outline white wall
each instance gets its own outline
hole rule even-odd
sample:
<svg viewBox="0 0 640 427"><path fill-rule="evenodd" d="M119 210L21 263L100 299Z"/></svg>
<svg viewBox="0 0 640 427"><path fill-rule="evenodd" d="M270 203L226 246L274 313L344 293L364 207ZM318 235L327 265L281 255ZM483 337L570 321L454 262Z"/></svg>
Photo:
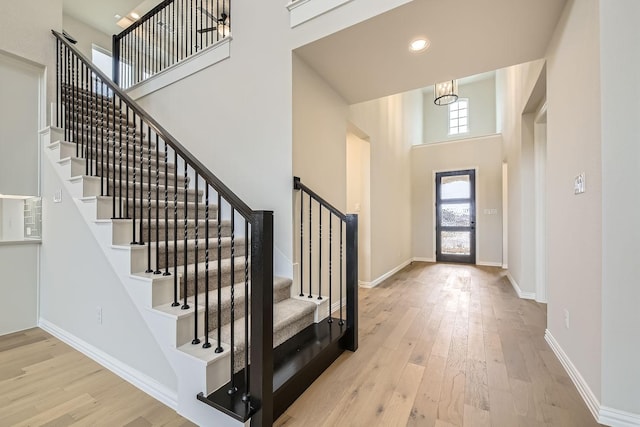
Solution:
<svg viewBox="0 0 640 427"><path fill-rule="evenodd" d="M640 327L640 312L638 303L640 299L640 264L637 259L640 230L635 224L640 210L640 194L637 176L640 166L640 131L637 126L640 115L640 84L638 78L640 74L640 34L637 29L637 23L640 19L640 3L634 0L605 1L600 0L600 70L602 82L600 93L602 105L602 257L603 261L602 276L602 389L601 400L603 405L636 414L636 420L640 420L640 342L635 338ZM587 191L592 191L591 176L587 173ZM592 87L591 96L597 97ZM599 187L596 180L595 191Z"/></svg>
<svg viewBox="0 0 640 427"><path fill-rule="evenodd" d="M0 194L21 195L37 195L38 189L38 163L39 153L38 144L39 116L44 103L44 93L41 94L41 81L43 83L44 69L13 55L3 54L0 50L0 109Z"/></svg>
<svg viewBox="0 0 640 427"><path fill-rule="evenodd" d="M119 361L125 366L146 374L171 390L176 391L177 383L174 372L137 309L91 233L76 205L56 174L48 159L43 164L43 186L42 190L43 228L41 255L40 294L40 318L60 328L72 336L76 337L101 350ZM53 203L54 193L62 188L62 203ZM102 324L97 321L97 307L102 308Z"/></svg>
<svg viewBox="0 0 640 427"><path fill-rule="evenodd" d="M370 183L371 179L370 168L370 143L349 132L346 141L347 175L346 187L347 191L347 204L346 213L354 213L358 215L358 277L361 282L371 282L371 246L370 223Z"/></svg>
<svg viewBox="0 0 640 427"><path fill-rule="evenodd" d="M491 76L474 82L459 85L459 98L469 98L469 132L461 135L449 135L449 129L448 106L436 106L433 101L433 87L424 91L424 143L429 143L460 139L461 137L468 138L496 134L496 90L495 77L492 73Z"/></svg>
<svg viewBox="0 0 640 427"><path fill-rule="evenodd" d="M62 0L26 0L18 2L5 0L2 3L2 12L0 16L0 49L17 56L47 67L47 85L48 101L52 102L55 97L55 44L51 29L62 30Z"/></svg>
<svg viewBox="0 0 640 427"><path fill-rule="evenodd" d="M37 326L37 279L38 271L36 265L38 245L32 243L26 244L4 243L0 242L0 271L2 275L0 282L0 294L9 299L0 312L0 336L6 334L30 328Z"/></svg>
<svg viewBox="0 0 640 427"><path fill-rule="evenodd" d="M569 0L549 46L546 65L547 79L547 241L548 254L547 289L547 328L584 379L596 398L601 397L602 353L602 223L600 89L599 19L598 0ZM497 71L497 82L504 97L502 120L505 154L509 171L508 254L509 270L524 292L535 292L530 254L535 254L535 241L527 229L532 227L529 201L533 188L530 178L534 176L531 158L533 154L530 127L534 125L531 115L523 113L538 77L544 69L544 63L540 61ZM581 172L586 172L587 192L576 196L573 191L574 177ZM564 309L569 312L570 328L565 327Z"/></svg>
<svg viewBox="0 0 640 427"><path fill-rule="evenodd" d="M351 122L370 137L370 168L371 180L370 184L371 234L371 280L374 281L411 259L411 179L409 166L411 146L422 140L422 95L420 91L412 91L350 106Z"/></svg>
<svg viewBox="0 0 640 427"><path fill-rule="evenodd" d="M64 13L63 18L63 29L69 34L75 38L78 42L76 46L90 61L92 57L92 46L95 44L108 51L112 51L112 36L104 33Z"/></svg>
<svg viewBox="0 0 640 427"><path fill-rule="evenodd" d="M345 142L347 131L348 105L323 79L302 60L294 54L293 59L293 174L300 177L303 183L311 188L344 213L346 206L347 191L346 184L346 159Z"/></svg>
<svg viewBox="0 0 640 427"><path fill-rule="evenodd" d="M412 222L412 248L414 257L435 261L435 172L476 168L476 264L502 265L502 162L501 158L502 146L502 137L498 135L486 137L447 143L418 145L413 147L411 153ZM495 209L497 214L486 214L484 209Z"/></svg>
<svg viewBox="0 0 640 427"><path fill-rule="evenodd" d="M342 212L346 212L347 190L346 142L348 107L344 100L313 70L302 60L293 54L293 175L301 178L302 182ZM309 228L308 215L308 197L305 196L303 216L304 223L302 272L306 290L308 283L309 262L307 258L308 238L310 231L313 237L311 272L315 272L319 269L318 245L319 228L317 203L313 203L313 224ZM293 192L294 212L292 228L293 232L294 259L297 265L298 281L300 270L300 192ZM332 257L337 266L339 260L339 248L338 221L334 218L334 234ZM328 258L328 211L323 212L323 256ZM323 269L323 295L327 295L329 276L327 258L323 258L324 262ZM318 277L316 273L312 275L313 293L318 293ZM332 282L334 295L339 295L339 279ZM299 293L299 281L292 292Z"/></svg>
<svg viewBox="0 0 640 427"><path fill-rule="evenodd" d="M596 395L601 397L602 334L602 164L600 76L599 0L569 1L549 47L547 67L547 98L548 112L547 135L548 231L548 286L547 327ZM587 189L584 194L574 195L573 188L575 176L582 172L586 174ZM564 309L570 312L570 329L564 326Z"/></svg>

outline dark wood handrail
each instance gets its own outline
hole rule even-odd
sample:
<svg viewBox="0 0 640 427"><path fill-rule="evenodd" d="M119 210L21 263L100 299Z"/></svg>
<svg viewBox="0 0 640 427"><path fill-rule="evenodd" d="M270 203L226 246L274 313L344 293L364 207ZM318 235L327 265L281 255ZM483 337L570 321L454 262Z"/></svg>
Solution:
<svg viewBox="0 0 640 427"><path fill-rule="evenodd" d="M218 178L186 149L167 131L160 125L141 107L118 86L81 53L75 46L65 39L63 35L56 31L52 30L53 35L70 50L97 76L105 83L107 87L121 98L127 106L149 126L197 172L201 176L238 212L247 220L252 221L254 211L234 193Z"/></svg>
<svg viewBox="0 0 640 427"><path fill-rule="evenodd" d="M343 213L328 202L308 187L302 183L300 178L294 176L294 190L302 190L335 215L343 221L346 221L347 215Z"/></svg>

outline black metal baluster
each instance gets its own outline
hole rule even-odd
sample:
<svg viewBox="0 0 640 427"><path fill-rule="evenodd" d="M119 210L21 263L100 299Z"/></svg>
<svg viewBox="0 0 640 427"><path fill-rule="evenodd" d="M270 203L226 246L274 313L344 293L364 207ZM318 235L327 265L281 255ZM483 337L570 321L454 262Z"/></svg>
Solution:
<svg viewBox="0 0 640 427"><path fill-rule="evenodd" d="M221 313L221 293L222 283L221 268L222 270L221 261L222 256L221 254L222 240L221 225L222 221L221 208L221 196L218 191L217 202L217 241L218 239L217 248L217 347L214 352L219 353L224 352L221 343L221 332L222 320ZM231 264L231 271L234 271L235 266Z"/></svg>
<svg viewBox="0 0 640 427"><path fill-rule="evenodd" d="M156 132L155 145L156 145L155 156L156 170L156 174L155 189L156 187L155 202L156 205L155 210L155 243L156 265L156 269L153 274L161 274L160 262L159 241L160 240L159 233L159 206L160 202L159 197L160 175L159 140L159 136ZM151 217L149 217L149 234L148 241L151 242Z"/></svg>
<svg viewBox="0 0 640 427"><path fill-rule="evenodd" d="M216 12L215 16L219 18L218 19L221 17L220 10L220 0L216 0ZM216 25L216 32L215 30L216 36L216 41L219 41L220 39L220 32L218 26L217 28L218 22L217 22L213 24Z"/></svg>
<svg viewBox="0 0 640 427"><path fill-rule="evenodd" d="M169 246L168 241L169 237L168 216L168 146L166 141L162 141L164 142L164 168L165 176L164 185L165 189L164 192L165 196L164 205L164 222L165 244L164 250L165 254L165 270L162 276L168 276L171 274L169 270ZM175 172L175 165L174 167L174 174Z"/></svg>
<svg viewBox="0 0 640 427"><path fill-rule="evenodd" d="M340 225L340 302L339 300L340 308L340 314L339 325L342 326L344 325L343 314L343 222L344 222L341 218Z"/></svg>
<svg viewBox="0 0 640 427"><path fill-rule="evenodd" d="M88 105L88 97L86 91L86 66L78 59L80 78L80 86L79 90L81 102L78 119L80 123L81 129L82 152L85 160L85 175L89 176L89 164L88 147L89 143L88 139L89 133L88 129L85 130L88 117L89 106Z"/></svg>
<svg viewBox="0 0 640 427"><path fill-rule="evenodd" d="M95 122L95 114L97 107L95 104L96 102L93 90L92 77L92 72L85 64L85 68L87 76L88 94L89 98L88 105L90 106L90 110L88 112L89 134L90 134L89 141L89 161L90 161L89 165L90 167L89 176L95 176L94 169L94 149L96 145L96 141L94 140L94 136L97 140L97 135L94 134L94 122L97 127L97 122ZM97 169L97 156L96 159L96 164L95 168Z"/></svg>
<svg viewBox="0 0 640 427"><path fill-rule="evenodd" d="M77 61L75 56L71 55L72 75L71 79L72 81L71 88L70 105L71 107L69 112L71 124L73 130L71 133L72 137L72 141L76 143L76 157L80 157L76 114L77 104L77 74L76 65Z"/></svg>
<svg viewBox="0 0 640 427"><path fill-rule="evenodd" d="M105 195L104 187L105 175L104 171L105 167L104 160L104 140L105 122L104 99L104 83L100 79L100 160L100 176L101 196Z"/></svg>
<svg viewBox="0 0 640 427"><path fill-rule="evenodd" d="M60 106L62 101L61 94L61 81L60 62L60 58L62 54L61 51L61 44L59 39L56 39L56 123L56 127L61 128L60 113Z"/></svg>
<svg viewBox="0 0 640 427"><path fill-rule="evenodd" d="M178 235L178 213L177 215L178 207L178 181L177 177L178 173L178 159L177 152L174 150L174 236L173 240L174 266L174 301L172 304L173 307L176 307L180 305L178 301L178 275L177 271L178 267L177 259L178 247L177 243ZM182 279L186 281L186 277Z"/></svg>
<svg viewBox="0 0 640 427"><path fill-rule="evenodd" d="M119 218L122 219L123 200L122 181L122 172L123 162L122 155L123 157L122 136L122 99L118 97L119 107L118 112L119 134L119 177L118 181L119 191Z"/></svg>
<svg viewBox="0 0 640 427"><path fill-rule="evenodd" d="M136 239L136 212L137 196L136 192L137 174L137 169L136 158L137 148L136 150L137 142L135 136L135 129L134 127L133 144L133 166L132 177L133 181L132 185L133 199L133 204L132 233L133 236L131 244L142 244L142 242ZM127 213L127 218L129 218L129 208L128 204L129 196L129 166L128 147L127 150L127 170L126 193ZM140 184L141 191L140 204L142 205L142 188L143 152L142 142L141 140L140 153L141 151L140 160ZM126 123L127 135L127 148L129 144L129 126L128 105L127 107L127 119ZM134 114L134 123L135 121L135 112ZM141 208L141 215L142 213L142 207Z"/></svg>
<svg viewBox="0 0 640 427"><path fill-rule="evenodd" d="M205 341L202 348L210 348L211 344L209 341L209 184L205 181L205 256L205 294L204 333Z"/></svg>
<svg viewBox="0 0 640 427"><path fill-rule="evenodd" d="M245 337L245 361L244 374L245 392L243 393L242 400L248 403L250 400L250 393L249 391L250 387L249 364L249 311L249 260L248 255L249 247L249 224L247 219L245 217L245 247L244 251L245 259L244 265L245 269L244 274L244 284L245 306L244 315Z"/></svg>
<svg viewBox="0 0 640 427"><path fill-rule="evenodd" d="M125 196L125 202L126 218L130 219L129 208L129 148L131 141L130 142L129 112L129 108L127 104L126 109L125 121L126 137L126 166L125 173L126 177ZM133 160L134 168L135 173L135 153L136 147L135 134L134 136L133 142L134 146ZM134 215L133 222L134 232L134 236L133 240L135 240L135 205L134 207ZM122 112L120 119L122 122Z"/></svg>
<svg viewBox="0 0 640 427"><path fill-rule="evenodd" d="M198 255L199 243L198 241L199 237L198 215L199 207L199 200L198 186L199 176L197 172L195 174L195 183L194 187L195 193L194 199L195 203L194 215L195 223L195 241L194 264L194 277L195 281L194 286L194 317L196 320L194 323L194 338L192 342L193 346L201 342L198 336L198 320L197 322L198 314L198 294L199 290L198 283L198 267L199 259Z"/></svg>
<svg viewBox="0 0 640 427"><path fill-rule="evenodd" d="M107 126L106 124L107 130L107 144L106 148L107 152L107 171L105 179L107 180L107 196L111 196L111 192L109 190L109 181L111 178L111 172L109 164L109 158L111 154L111 150L109 150L109 141L111 132L111 121L109 120L111 117L111 112L108 110L111 110L111 102L107 96ZM105 84L106 83L102 82L102 92L105 93ZM115 158L113 162L115 165Z"/></svg>
<svg viewBox="0 0 640 427"><path fill-rule="evenodd" d="M187 281L188 275L187 271L188 261L188 249L187 245L188 241L188 166L186 160L187 159L183 159L184 163L184 204L183 208L184 212L184 246L183 250L184 258L183 262L184 266L183 271L183 296L184 302L182 306L182 310L190 308L187 299Z"/></svg>
<svg viewBox="0 0 640 427"><path fill-rule="evenodd" d="M323 208L321 203L319 203L319 232L319 252L318 257L319 261L318 268L318 281L319 279L318 288L318 295L317 299L322 301L322 208Z"/></svg>
<svg viewBox="0 0 640 427"><path fill-rule="evenodd" d="M303 251L304 221L304 192L300 189L300 270L299 274L300 286L300 297L304 297L303 284L303 279L304 275L303 266Z"/></svg>
<svg viewBox="0 0 640 427"><path fill-rule="evenodd" d="M193 54L194 36L193 21L194 23L194 15L193 0L189 0L190 14L189 26L190 46L189 54L190 56Z"/></svg>
<svg viewBox="0 0 640 427"><path fill-rule="evenodd" d="M309 293L308 298L312 298L312 198L309 194L309 256L308 261L309 259Z"/></svg>
<svg viewBox="0 0 640 427"><path fill-rule="evenodd" d="M329 309L328 324L333 322L331 314L332 304L332 245L332 222L333 212L329 210L329 301L328 306L329 304Z"/></svg>
<svg viewBox="0 0 640 427"><path fill-rule="evenodd" d="M230 372L231 382L228 394L233 394L238 391L235 382L234 374L235 370L235 290L235 212L233 206L230 205L231 217L231 239L230 243L231 261L231 267L230 309ZM249 344L245 342L245 346Z"/></svg>
<svg viewBox="0 0 640 427"><path fill-rule="evenodd" d="M151 245L152 219L151 215L152 213L152 201L151 178L152 173L151 170L152 153L151 146L152 140L151 133L151 127L147 124L148 138L147 155L148 153L147 162L147 178L148 182L147 187L147 222L149 231L147 241L147 273L153 273L154 271L151 266L151 251L152 243ZM141 245L144 240L143 232L144 230L144 221L141 208L140 230L140 235ZM144 172L141 168L141 207L142 209L142 200L143 176ZM142 131L144 129L142 124L141 129ZM142 144L140 148L143 148Z"/></svg>

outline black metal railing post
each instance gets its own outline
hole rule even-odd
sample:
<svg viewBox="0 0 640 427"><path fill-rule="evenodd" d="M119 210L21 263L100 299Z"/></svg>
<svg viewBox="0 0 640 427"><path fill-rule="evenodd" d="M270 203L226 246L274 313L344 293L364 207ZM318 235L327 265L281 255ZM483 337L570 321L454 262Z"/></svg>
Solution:
<svg viewBox="0 0 640 427"><path fill-rule="evenodd" d="M347 308L347 323L346 348L351 351L356 351L358 347L358 215L349 213L346 217L346 286Z"/></svg>
<svg viewBox="0 0 640 427"><path fill-rule="evenodd" d="M112 51L113 49L112 58L112 80L118 85L120 85L120 38L116 35L112 35Z"/></svg>
<svg viewBox="0 0 640 427"><path fill-rule="evenodd" d="M259 401L259 409L253 416L251 420L251 427L264 427L271 426L273 422L273 297L273 211L258 211L253 213L251 228L251 312L250 381L250 387L249 392L253 400Z"/></svg>

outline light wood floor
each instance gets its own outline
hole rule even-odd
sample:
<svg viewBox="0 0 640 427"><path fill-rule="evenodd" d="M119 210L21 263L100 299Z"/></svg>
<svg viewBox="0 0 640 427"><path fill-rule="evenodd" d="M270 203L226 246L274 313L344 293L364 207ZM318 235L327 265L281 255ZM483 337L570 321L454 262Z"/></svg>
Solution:
<svg viewBox="0 0 640 427"><path fill-rule="evenodd" d="M597 425L562 366L544 340L546 305L518 298L500 269L448 264L414 263L373 290L360 289L360 347L356 353L345 352L277 421L276 426L296 427L335 426L418 426L422 427L479 426L509 427L514 426L568 426L585 427Z"/></svg>
<svg viewBox="0 0 640 427"><path fill-rule="evenodd" d="M46 426L50 427L75 426L189 426L193 425L168 407L157 401L83 355L40 329L37 328L0 337L0 426Z"/></svg>

